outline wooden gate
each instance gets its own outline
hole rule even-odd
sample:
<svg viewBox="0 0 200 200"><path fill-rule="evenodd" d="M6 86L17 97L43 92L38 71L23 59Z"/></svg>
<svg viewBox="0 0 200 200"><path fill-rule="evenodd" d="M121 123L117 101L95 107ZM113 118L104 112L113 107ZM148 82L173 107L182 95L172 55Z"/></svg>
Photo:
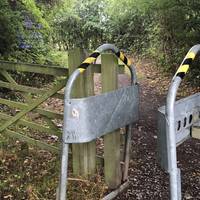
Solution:
<svg viewBox="0 0 200 200"><path fill-rule="evenodd" d="M44 138L47 138L51 135L56 135L59 139L61 135L61 130L56 124L54 120L57 119L63 120L63 114L45 108L44 103L47 100L52 97L54 98L63 99L63 94L58 92L65 86L68 73L68 69L63 67L47 66L43 66L39 65L18 63L4 62L0 61L0 106L0 133L13 138L24 141L50 151L58 152L58 145L52 145L50 141L48 142L43 142L38 139L33 138L30 133L35 132L36 136L45 133ZM31 86L37 82L38 77L41 77L41 73L43 77L44 75L48 76L54 82L50 83L48 82L42 87L37 87ZM20 81L23 76L25 81Z"/></svg>

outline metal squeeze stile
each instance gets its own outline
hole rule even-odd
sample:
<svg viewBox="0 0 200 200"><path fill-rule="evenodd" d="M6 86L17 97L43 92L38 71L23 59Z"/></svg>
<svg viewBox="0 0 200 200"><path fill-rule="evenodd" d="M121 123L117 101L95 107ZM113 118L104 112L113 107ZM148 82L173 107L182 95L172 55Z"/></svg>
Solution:
<svg viewBox="0 0 200 200"><path fill-rule="evenodd" d="M65 89L64 112L64 123L62 141L61 171L60 175L59 194L59 200L66 200L67 178L68 155L69 143L80 143L89 142L110 132L119 128L126 126L127 130L125 146L125 149L123 181L127 180L129 160L129 151L130 145L132 124L138 120L139 104L139 96L135 68L131 63L118 48L111 44L104 44L96 49L70 76ZM95 96L85 97L87 98L71 99L70 97L73 85L77 77L86 70L88 66L94 62L101 53L110 49L115 55L127 65L131 73L131 86L126 87L110 92Z"/></svg>
<svg viewBox="0 0 200 200"><path fill-rule="evenodd" d="M158 109L159 113L158 114L159 118L158 119L158 158L160 162L162 168L168 172L170 176L170 200L181 200L181 177L180 170L177 166L177 156L176 147L192 136L192 125L199 126L200 118L200 92L186 98L176 101L176 97L178 89L182 80L186 74L192 62L200 51L200 46L199 44L192 47L187 54L177 71L171 82L168 92L166 105Z"/></svg>

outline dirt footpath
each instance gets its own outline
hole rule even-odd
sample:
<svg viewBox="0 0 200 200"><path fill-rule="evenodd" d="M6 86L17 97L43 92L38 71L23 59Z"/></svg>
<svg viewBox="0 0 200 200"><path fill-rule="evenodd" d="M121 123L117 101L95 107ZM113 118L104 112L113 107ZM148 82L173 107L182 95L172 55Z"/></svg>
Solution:
<svg viewBox="0 0 200 200"><path fill-rule="evenodd" d="M122 199L145 200L165 200L169 199L169 190L168 192L169 177L159 166L156 159L157 124L157 109L160 105L164 105L166 94L169 84L170 78L165 77L159 72L152 68L148 62L143 63L138 63L137 70L139 75L140 91L140 120L133 130L132 139L130 170L129 172L131 185L125 192L115 199L122 200ZM181 169L182 177L182 195L184 200L196 200L200 199L200 158L199 160L200 152L200 140L191 139L178 147L178 164Z"/></svg>

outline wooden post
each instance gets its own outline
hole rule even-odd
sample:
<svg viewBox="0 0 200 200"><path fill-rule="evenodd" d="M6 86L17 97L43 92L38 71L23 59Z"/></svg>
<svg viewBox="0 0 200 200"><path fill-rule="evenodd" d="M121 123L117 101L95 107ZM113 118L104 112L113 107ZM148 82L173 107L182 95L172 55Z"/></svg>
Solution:
<svg viewBox="0 0 200 200"><path fill-rule="evenodd" d="M200 139L200 128L198 127L193 127L192 130L192 138Z"/></svg>
<svg viewBox="0 0 200 200"><path fill-rule="evenodd" d="M105 180L110 189L114 189L118 187L121 183L122 175L120 164L120 132L121 131L117 130L104 136L104 166ZM117 74L118 68L118 59L112 54L102 54L101 59L102 64L101 68L102 74L102 92L107 92L115 90L118 86L118 78Z"/></svg>
<svg viewBox="0 0 200 200"><path fill-rule="evenodd" d="M89 175L94 175L96 170L96 145L95 141L93 141L89 143L77 144L73 144L72 147L72 158L73 174L76 175L80 175L86 177ZM78 97L82 97L89 96L94 94L93 74L93 70L90 66L85 73L80 75L76 81L72 90L72 97L76 98ZM68 64L69 66L69 75L77 68L86 57L87 56L85 52L83 50L79 49L75 49L70 51L69 52Z"/></svg>

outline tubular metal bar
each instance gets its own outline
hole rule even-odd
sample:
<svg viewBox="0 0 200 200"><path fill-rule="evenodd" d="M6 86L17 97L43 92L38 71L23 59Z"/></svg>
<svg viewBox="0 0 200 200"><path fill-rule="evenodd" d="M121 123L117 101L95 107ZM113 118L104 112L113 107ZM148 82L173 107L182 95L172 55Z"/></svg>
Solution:
<svg viewBox="0 0 200 200"><path fill-rule="evenodd" d="M166 128L168 135L169 139L169 143L170 147L169 149L170 159L169 164L170 184L170 191L171 200L178 200L178 178L177 180L178 173L177 164L176 145L175 125L174 108L174 107L177 91L179 86L181 82L181 78L180 77L176 77L174 81L172 83L169 90L167 98L166 113L166 119L167 117L166 124L167 122Z"/></svg>
<svg viewBox="0 0 200 200"><path fill-rule="evenodd" d="M118 48L112 44L103 44L94 51L88 58L84 60L78 68L81 73L85 71L89 65L93 63L102 52L110 50L111 51L128 67L131 73L131 79L134 83L135 85L137 81L136 78L136 74L134 65L132 65L130 60L121 52L120 52Z"/></svg>
<svg viewBox="0 0 200 200"><path fill-rule="evenodd" d="M67 182L67 178L68 162L68 158L69 148L69 144L67 144L63 142L62 145L62 152L61 169L59 190L59 199L61 200L65 200L66 198L66 194Z"/></svg>
<svg viewBox="0 0 200 200"><path fill-rule="evenodd" d="M88 57L71 75L69 78L65 88L64 116L68 116L67 115L67 111L68 112L66 104L70 104L70 97L73 85L78 76L85 71L88 66L93 63L100 54L104 51L110 50L114 53L128 66L131 73L131 81L132 85L136 84L137 82L135 68L125 56L119 51L117 47L111 44L104 44L97 48L95 52ZM63 134L62 148L61 165L60 179L59 188L59 200L66 200L67 179L68 156L68 144L64 142L65 135ZM67 126L66 123L65 117L64 118L64 128ZM126 137L129 138L131 137Z"/></svg>
<svg viewBox="0 0 200 200"><path fill-rule="evenodd" d="M177 167L177 160L176 145L176 141L175 120L175 116L174 112L176 96L179 87L181 82L188 70L190 65L200 50L200 45L194 45L189 51L177 71L171 82L167 97L166 112L166 119L167 123L166 124L167 136L169 140L170 145L169 150L169 155L170 159L169 164L170 184L170 196L171 200L181 200L181 190L180 175L180 171Z"/></svg>
<svg viewBox="0 0 200 200"><path fill-rule="evenodd" d="M111 50L113 53L117 55L117 54L119 51L119 50L115 45L111 44L104 44L102 45L95 50L101 53L105 51ZM137 78L136 74L135 67L134 65L130 63L130 65L127 64L129 63L125 63L129 69L131 74L131 82L134 84L138 83L137 82ZM122 61L123 62L125 61L120 57L119 57Z"/></svg>
<svg viewBox="0 0 200 200"><path fill-rule="evenodd" d="M64 142L65 135L63 133L62 138L62 147L61 164L60 180L59 187L59 200L66 200L67 179L68 162L69 144ZM69 77L65 90L65 98L64 105L65 103L64 109L64 128L63 128L64 130L67 125L65 122L66 122L66 118L68 110L66 108L67 106L65 105L70 104L70 99L71 89L73 85L74 82L80 73L80 71L79 70L75 70L73 74ZM67 97L69 98L66 98Z"/></svg>

